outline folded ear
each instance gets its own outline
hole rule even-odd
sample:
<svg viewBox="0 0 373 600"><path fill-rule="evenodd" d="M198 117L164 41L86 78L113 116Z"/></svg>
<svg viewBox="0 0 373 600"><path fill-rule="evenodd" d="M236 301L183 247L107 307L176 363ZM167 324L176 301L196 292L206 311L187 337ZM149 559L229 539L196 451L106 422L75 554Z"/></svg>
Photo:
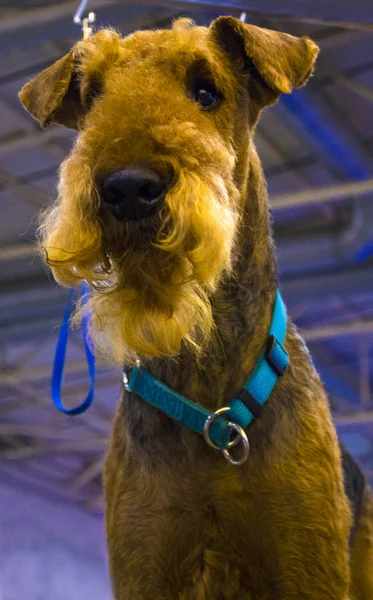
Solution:
<svg viewBox="0 0 373 600"><path fill-rule="evenodd" d="M75 128L82 113L79 86L76 76L73 77L75 64L73 50L71 52L59 60L41 73L25 85L19 93L19 97L23 105L30 114L39 121L42 127L48 127L52 122L64 124L68 127Z"/></svg>
<svg viewBox="0 0 373 600"><path fill-rule="evenodd" d="M246 24L238 19L228 16L220 17L211 24L211 32L216 42L235 60L246 63L251 62L271 93L267 93L265 103L270 103L276 100L281 93L290 93L293 88L303 86L311 75L318 52L318 47L312 40L307 37L298 38L291 35Z"/></svg>
<svg viewBox="0 0 373 600"><path fill-rule="evenodd" d="M95 96L100 93L103 82L103 76L106 68L118 54L119 35L110 30L102 30L87 40L78 42L69 53L57 61L25 85L21 90L19 94L20 101L29 113L38 120L42 127L46 127L53 123L57 123L73 129L79 129L79 122L90 107Z"/></svg>

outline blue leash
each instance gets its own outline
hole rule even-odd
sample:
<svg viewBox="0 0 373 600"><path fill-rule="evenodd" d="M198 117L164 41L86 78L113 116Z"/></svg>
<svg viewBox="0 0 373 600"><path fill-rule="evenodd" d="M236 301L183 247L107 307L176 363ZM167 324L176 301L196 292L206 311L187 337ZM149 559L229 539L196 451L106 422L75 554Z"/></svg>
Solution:
<svg viewBox="0 0 373 600"><path fill-rule="evenodd" d="M89 319L88 311L85 311L83 318L83 337L90 381L90 387L86 398L76 407L69 409L64 407L61 396L61 392L69 331L69 324L74 304L74 300L75 292L74 288L70 288L68 294L68 300L58 338L53 368L51 388L53 401L56 408L65 414L70 415L78 415L86 411L90 406L94 400L95 388L95 357L91 351L88 343L89 337L88 327ZM83 306L87 303L89 287L87 283L83 281L81 289Z"/></svg>

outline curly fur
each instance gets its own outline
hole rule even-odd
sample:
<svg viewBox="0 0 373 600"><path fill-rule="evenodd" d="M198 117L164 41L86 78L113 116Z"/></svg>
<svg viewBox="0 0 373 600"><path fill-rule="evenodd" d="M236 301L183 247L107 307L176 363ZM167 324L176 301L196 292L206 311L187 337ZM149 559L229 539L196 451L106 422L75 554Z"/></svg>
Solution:
<svg viewBox="0 0 373 600"><path fill-rule="evenodd" d="M119 227L109 215L100 209L100 199L95 182L125 162L134 162L126 137L145 134L124 121L123 132L117 127L125 104L130 101L116 90L115 98L99 98L88 116L83 130L70 156L61 167L58 199L54 208L45 214L39 231L41 244L56 279L63 285L73 285L83 278L100 290L90 298L93 336L99 349L121 364L133 362L137 354L149 357L177 355L183 342L198 355L206 347L213 325L209 298L223 274L230 269L237 223L239 194L232 180L234 152L229 142L212 131L207 139L199 135L199 129L193 118L174 114L173 103L179 101L180 91L173 101L162 99L162 115L158 106L130 105L135 122L142 117L148 124L147 139L141 150L151 166L165 172L172 172L176 182L168 194L159 222L155 224L151 243L140 228ZM84 82L93 78L92 71L102 79L102 50L98 57L76 49L72 54L79 54L80 79ZM128 87L131 73L122 68L120 76ZM125 45L117 59L120 64L125 63ZM105 45L109 34L117 45L117 36L108 32L104 38ZM101 148L99 155L86 150L93 147ZM113 68L112 77L118 81L119 73ZM101 293L105 283L110 283L106 293Z"/></svg>
<svg viewBox="0 0 373 600"><path fill-rule="evenodd" d="M253 142L255 127L261 109L295 86L303 85L312 71L318 48L312 41L246 25L231 17L220 17L209 28L195 27L189 19L178 20L171 30L137 32L124 39L107 29L76 45L70 53L25 86L20 95L25 106L44 126L52 122L62 123L81 132L70 155L61 167L58 202L41 218L40 241L55 277L62 285L73 285L85 278L91 285L92 330L103 355L130 363L139 355L151 373L179 392L213 411L231 401L250 375L265 344L277 283L265 181ZM199 437L132 394L124 392L116 412L104 475L107 534L115 600L366 600L372 597L372 495L367 488L350 558L351 510L344 489L340 451L325 392L302 340L289 319L285 345L290 357L290 368L277 384L260 417L248 429L251 452L248 461L238 469L228 464ZM100 201L100 183L107 174L128 165L148 165L173 180L160 214L144 222L119 224ZM225 98L217 110L203 111L191 96L191 82L199 77L212 79Z"/></svg>

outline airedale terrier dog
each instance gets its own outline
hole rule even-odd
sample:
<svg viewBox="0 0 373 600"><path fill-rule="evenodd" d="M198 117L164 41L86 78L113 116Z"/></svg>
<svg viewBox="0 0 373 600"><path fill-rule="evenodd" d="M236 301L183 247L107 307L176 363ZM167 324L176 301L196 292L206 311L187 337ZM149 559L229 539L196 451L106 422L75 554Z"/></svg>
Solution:
<svg viewBox="0 0 373 600"><path fill-rule="evenodd" d="M311 40L259 28L225 15L208 27L197 27L189 19L178 19L170 30L138 31L123 39L113 30L103 30L76 44L70 52L30 82L21 90L21 102L44 127L56 122L79 131L72 152L61 166L58 201L41 219L40 242L57 282L70 287L85 279L90 285L91 328L98 352L125 366L125 388L115 417L104 476L107 535L115 600L373 600L373 505L371 493L357 467L339 446L325 392L306 348L286 312L279 295L265 181L254 145L255 128L262 109L308 81L319 49Z"/></svg>

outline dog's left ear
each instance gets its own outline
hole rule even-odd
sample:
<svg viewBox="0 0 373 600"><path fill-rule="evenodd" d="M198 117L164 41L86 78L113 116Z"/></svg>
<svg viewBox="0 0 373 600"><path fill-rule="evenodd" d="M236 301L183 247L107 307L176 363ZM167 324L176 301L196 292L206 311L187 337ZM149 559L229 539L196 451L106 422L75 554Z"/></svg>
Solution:
<svg viewBox="0 0 373 600"><path fill-rule="evenodd" d="M215 20L211 25L211 32L216 42L229 54L232 59L244 67L251 63L267 88L263 104L273 103L281 93L290 93L293 88L304 85L312 73L315 61L319 50L316 44L307 37L298 38L291 35L246 24L238 19L228 16L223 16Z"/></svg>

